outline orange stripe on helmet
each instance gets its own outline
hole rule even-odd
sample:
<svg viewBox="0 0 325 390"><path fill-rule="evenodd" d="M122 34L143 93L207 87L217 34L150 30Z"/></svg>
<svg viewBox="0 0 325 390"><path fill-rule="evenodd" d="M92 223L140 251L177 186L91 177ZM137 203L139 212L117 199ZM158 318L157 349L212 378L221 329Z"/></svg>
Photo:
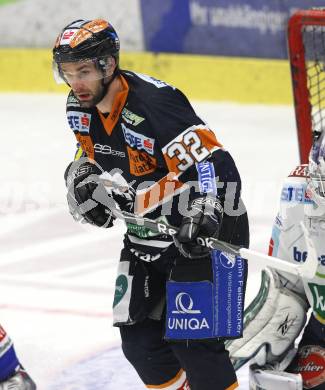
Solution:
<svg viewBox="0 0 325 390"><path fill-rule="evenodd" d="M100 32L101 31L108 27L109 27L109 23L103 19L96 19L86 24L82 27L94 33Z"/></svg>
<svg viewBox="0 0 325 390"><path fill-rule="evenodd" d="M94 34L99 32L103 30L109 26L108 22L102 19L96 19L82 26L80 29L74 36L69 43L70 47L74 48L89 38Z"/></svg>

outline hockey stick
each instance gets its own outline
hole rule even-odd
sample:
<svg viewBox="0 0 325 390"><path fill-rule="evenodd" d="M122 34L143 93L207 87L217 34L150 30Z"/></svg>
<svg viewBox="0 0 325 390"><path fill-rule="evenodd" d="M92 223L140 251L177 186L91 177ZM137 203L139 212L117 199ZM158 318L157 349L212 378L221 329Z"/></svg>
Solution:
<svg viewBox="0 0 325 390"><path fill-rule="evenodd" d="M307 279L313 279L316 273L318 265L318 258L316 249L307 229L301 220L300 225L303 232L308 254L306 259L304 263L300 264L296 264L271 256L266 255L249 249L243 248L239 248L239 253L242 257L260 264L282 271L294 274Z"/></svg>
<svg viewBox="0 0 325 390"><path fill-rule="evenodd" d="M238 255L246 259L251 262L254 262L262 266L267 266L277 270L287 272L307 279L311 279L315 276L318 265L318 259L315 247L302 221L301 225L306 243L308 255L304 263L300 264L291 263L282 259L266 255L259 252L248 249L235 245L210 237L197 237L196 239L199 244L212 250L216 249L232 255ZM127 223L145 227L154 232L171 236L177 235L178 228L170 225L166 222L153 220L120 210L116 206L116 204L112 197L105 191L104 195L98 186L93 193L93 198L107 207L112 213L115 218L124 220ZM97 204L94 200L89 199L80 206L82 210L81 214L94 208ZM107 186L103 179L103 183L107 190Z"/></svg>
<svg viewBox="0 0 325 390"><path fill-rule="evenodd" d="M197 242L201 245L211 249L215 249L234 255L238 255L246 259L251 262L255 262L260 265L269 267L308 279L312 279L315 275L318 265L318 259L315 247L303 223L301 221L301 225L306 242L308 254L305 262L301 264L296 264L274 257L263 254L259 252L244 248L213 238L197 237ZM152 220L147 218L138 216L134 214L120 210L115 206L115 202L110 197L106 205L111 211L115 218L121 219L128 223L140 226L144 226L154 232L171 236L178 234L178 228L170 225L165 222Z"/></svg>

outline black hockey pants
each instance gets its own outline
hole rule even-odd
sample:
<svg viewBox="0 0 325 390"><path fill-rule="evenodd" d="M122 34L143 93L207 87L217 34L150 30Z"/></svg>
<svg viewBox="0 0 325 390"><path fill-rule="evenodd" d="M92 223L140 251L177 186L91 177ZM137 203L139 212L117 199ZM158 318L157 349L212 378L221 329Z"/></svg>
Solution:
<svg viewBox="0 0 325 390"><path fill-rule="evenodd" d="M223 342L213 341L194 341L170 343L163 340L164 332L164 320L158 321L147 319L142 322L134 325L127 325L120 327L120 331L122 340L122 348L126 357L134 367L142 380L148 388L163 388L167 390L188 389L188 387L183 387L176 381L182 368L185 372L189 383L190 390L231 390L237 388L237 384L236 375Z"/></svg>

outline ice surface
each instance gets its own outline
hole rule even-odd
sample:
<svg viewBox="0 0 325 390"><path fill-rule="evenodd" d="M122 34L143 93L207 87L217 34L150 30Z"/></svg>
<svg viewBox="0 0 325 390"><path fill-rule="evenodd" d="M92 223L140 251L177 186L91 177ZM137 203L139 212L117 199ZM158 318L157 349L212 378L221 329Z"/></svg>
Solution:
<svg viewBox="0 0 325 390"><path fill-rule="evenodd" d="M112 327L112 305L116 270L124 227L120 222L113 228L106 231L75 223L67 212L63 174L74 153L76 140L67 125L65 117L65 95L0 94L1 118L0 252L0 321L10 334L15 344L20 359L37 383L40 390L66 390L101 389L106 390L128 388L135 390L143 388L132 368L123 356L119 346L119 331ZM232 154L241 173L243 184L243 197L249 212L251 227L251 248L266 252L272 223L277 207L281 182L298 161L298 155L293 108L281 106L252 106L227 103L195 103L195 108L216 132L217 137ZM246 304L252 299L259 286L259 268L251 265ZM247 369L243 368L239 373L240 389L247 389Z"/></svg>

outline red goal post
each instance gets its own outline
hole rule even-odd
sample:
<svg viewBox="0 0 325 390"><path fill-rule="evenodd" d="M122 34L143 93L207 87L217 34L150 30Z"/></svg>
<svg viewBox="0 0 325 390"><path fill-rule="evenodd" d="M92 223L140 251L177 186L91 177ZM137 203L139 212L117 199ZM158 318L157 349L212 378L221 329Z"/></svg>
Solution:
<svg viewBox="0 0 325 390"><path fill-rule="evenodd" d="M307 163L309 152L312 142L313 133L322 131L325 127L325 8L314 8L316 9L302 10L298 11L290 17L288 25L288 46L293 89L296 120L299 147L300 159L302 163Z"/></svg>

